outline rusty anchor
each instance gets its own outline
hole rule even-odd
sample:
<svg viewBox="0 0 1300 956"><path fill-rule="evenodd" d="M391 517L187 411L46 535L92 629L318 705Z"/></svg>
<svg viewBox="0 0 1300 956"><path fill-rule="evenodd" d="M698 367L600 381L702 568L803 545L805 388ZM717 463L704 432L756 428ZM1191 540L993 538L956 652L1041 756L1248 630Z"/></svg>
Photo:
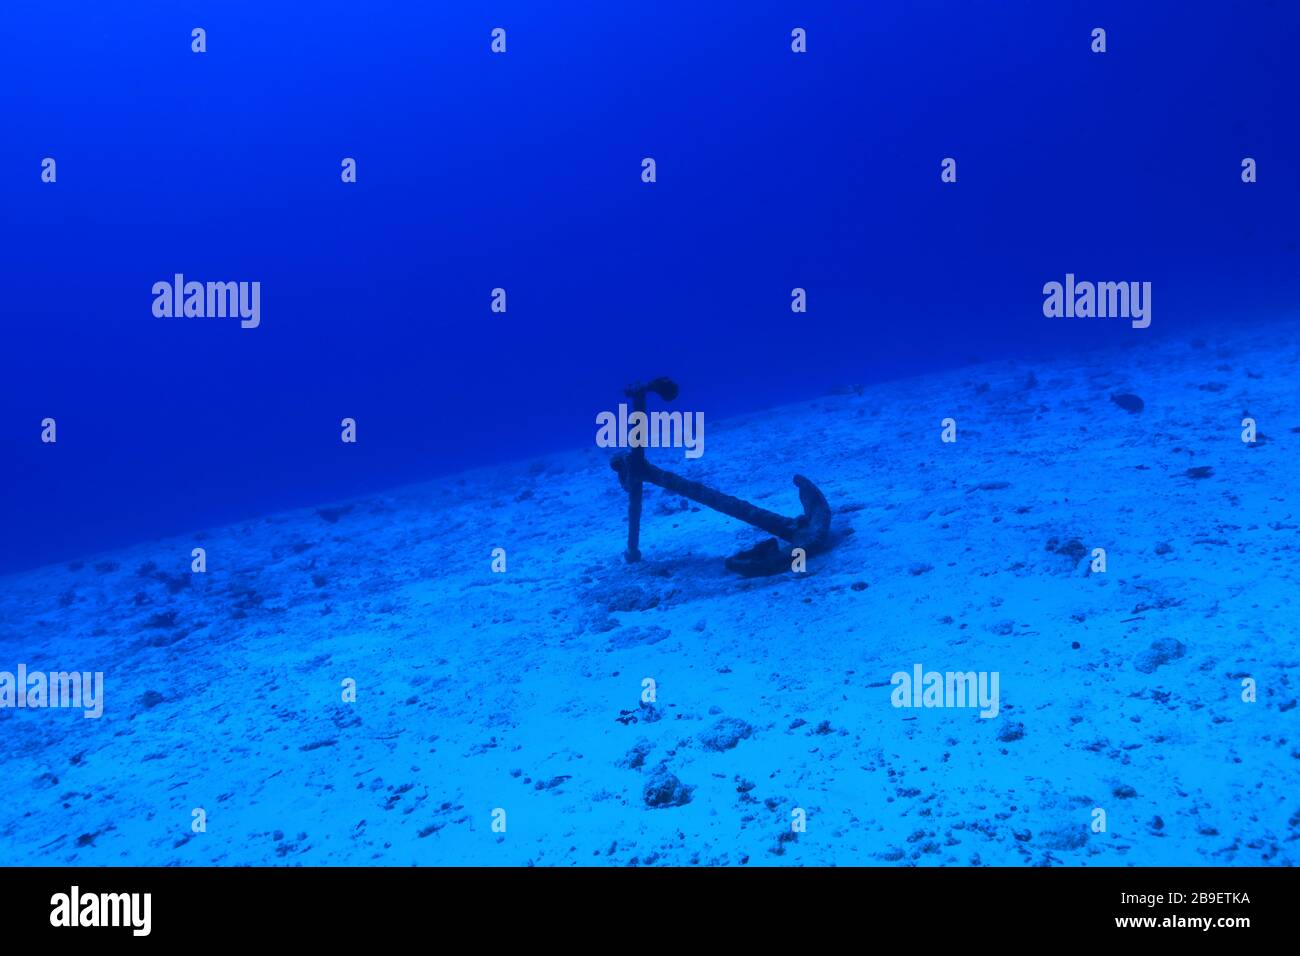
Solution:
<svg viewBox="0 0 1300 956"><path fill-rule="evenodd" d="M644 481L648 482L758 528L776 537L729 559L726 566L743 574L769 574L788 567L788 559L778 546L777 537L808 553L822 549L829 539L831 512L825 497L812 481L801 475L795 475L793 481L798 490L803 512L796 518L783 516L646 462L644 445L613 456L611 464L628 496L628 545L624 556L628 562L640 561L639 539ZM651 392L670 402L678 395L678 385L668 378L657 378L648 383L629 385L624 394L632 401L633 411L646 412L647 394Z"/></svg>

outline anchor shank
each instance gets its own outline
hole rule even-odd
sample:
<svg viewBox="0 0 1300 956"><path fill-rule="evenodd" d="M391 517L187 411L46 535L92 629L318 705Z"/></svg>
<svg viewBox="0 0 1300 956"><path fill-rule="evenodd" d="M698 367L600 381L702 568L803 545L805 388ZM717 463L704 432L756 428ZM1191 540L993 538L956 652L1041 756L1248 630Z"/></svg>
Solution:
<svg viewBox="0 0 1300 956"><path fill-rule="evenodd" d="M687 479L642 460L629 462L637 477L727 515L752 525L770 534L788 541L793 540L798 527L794 520L758 507L738 498L724 494L701 483Z"/></svg>

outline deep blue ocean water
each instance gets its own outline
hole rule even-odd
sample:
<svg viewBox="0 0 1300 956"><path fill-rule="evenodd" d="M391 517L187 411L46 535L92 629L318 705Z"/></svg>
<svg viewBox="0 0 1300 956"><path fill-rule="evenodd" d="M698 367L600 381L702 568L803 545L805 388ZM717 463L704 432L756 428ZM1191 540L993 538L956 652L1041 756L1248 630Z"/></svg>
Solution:
<svg viewBox="0 0 1300 956"><path fill-rule="evenodd" d="M154 2L49 4L12 0L0 12L0 193L6 278L0 363L1 571L30 567L132 542L591 442L594 413L614 406L626 381L666 373L683 383L682 402L713 419L853 384L1009 355L1058 354L1121 341L1152 348L1168 332L1273 318L1293 308L1300 283L1300 71L1292 52L1300 8L1288 2L960 2L553 4ZM1070 272L1084 278L1153 282L1153 325L1139 332L1124 322L1044 319L1041 286ZM262 325L153 317L151 285L179 272L194 280L262 282ZM358 444L338 441L343 416L358 420ZM790 312L791 288L807 288L808 313ZM808 30L808 54L791 53L790 30ZM58 421L57 446L39 442L45 416ZM958 160L958 183L940 183L942 158ZM490 53L490 30L507 29L507 54ZM357 159L358 182L340 182L341 158ZM1240 182L1244 156L1258 160L1259 182ZM190 52L192 27L207 29L207 53ZM1107 53L1090 52L1090 30L1107 29ZM42 158L57 159L57 183L41 182ZM494 287L507 289L508 312L490 311ZM657 160L657 183L640 181L645 156Z"/></svg>
<svg viewBox="0 0 1300 956"><path fill-rule="evenodd" d="M11 1L0 10L0 217L5 278L0 392L0 704L8 668L72 668L105 675L104 717L3 708L0 862L196 864L1291 864L1297 824L1294 667L1297 307L1300 290L1300 4L1288 2L977 2L552 4L139 2L123 5ZM660 374L681 383L674 409L703 413L710 429L702 463L656 449L651 459L788 515L798 506L790 474L802 469L827 492L836 534L801 576L738 578L722 562L755 540L751 529L652 488L642 520L644 563L624 563L626 499L592 443L597 414L617 408L625 384ZM891 675L918 668L1001 675L996 715L890 706ZM154 283L259 282L261 322L155 315ZM1044 283L1149 282L1149 321L1045 316ZM952 414L961 441L940 443L940 418ZM815 822L791 840L791 807ZM195 808L213 812L211 830L190 829ZM647 673L662 687L658 700L639 699ZM509 808L510 838L490 827ZM211 567L188 564L198 541Z"/></svg>

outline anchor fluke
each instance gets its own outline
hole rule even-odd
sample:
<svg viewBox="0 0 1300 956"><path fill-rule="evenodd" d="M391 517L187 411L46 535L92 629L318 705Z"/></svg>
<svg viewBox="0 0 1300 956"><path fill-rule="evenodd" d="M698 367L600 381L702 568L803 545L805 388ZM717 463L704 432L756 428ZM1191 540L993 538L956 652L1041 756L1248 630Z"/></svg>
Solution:
<svg viewBox="0 0 1300 956"><path fill-rule="evenodd" d="M826 542L830 533L831 513L829 505L821 490L809 479L796 473L793 480L798 489L803 513L796 521L796 537L785 538L797 547L801 547L810 552L820 549Z"/></svg>

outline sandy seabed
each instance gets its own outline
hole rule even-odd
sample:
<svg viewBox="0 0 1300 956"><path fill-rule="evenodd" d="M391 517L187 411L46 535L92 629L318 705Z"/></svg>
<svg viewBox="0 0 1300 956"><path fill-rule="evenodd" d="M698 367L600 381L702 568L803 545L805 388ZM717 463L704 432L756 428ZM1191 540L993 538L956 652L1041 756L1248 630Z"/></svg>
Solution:
<svg viewBox="0 0 1300 956"><path fill-rule="evenodd" d="M627 498L596 447L184 536L0 579L0 669L103 671L106 709L98 721L73 710L0 709L0 863L90 865L590 864L875 865L1289 865L1300 861L1300 742L1296 739L1300 452L1300 332L1282 324L1048 361L996 363L862 388L709 425L707 455L692 462L669 448L650 452L656 463L782 514L799 512L792 474L812 477L832 504L839 546L809 559L806 572L745 580L725 570L724 558L764 537L743 524L648 487L639 565L622 561ZM892 674L924 669L999 673L999 712L892 707ZM191 548L206 548L207 573L190 573ZM939 441L945 417L957 420L957 443ZM1258 441L1240 440L1245 416L1258 421ZM1141 396L1140 413L1111 400L1123 393ZM1093 548L1106 549L1105 573L1089 569ZM506 573L492 573L493 548L506 549ZM192 832L195 808L204 810L207 832ZM644 678L654 680L655 703L642 702ZM1243 701L1244 679L1255 681L1257 700Z"/></svg>

